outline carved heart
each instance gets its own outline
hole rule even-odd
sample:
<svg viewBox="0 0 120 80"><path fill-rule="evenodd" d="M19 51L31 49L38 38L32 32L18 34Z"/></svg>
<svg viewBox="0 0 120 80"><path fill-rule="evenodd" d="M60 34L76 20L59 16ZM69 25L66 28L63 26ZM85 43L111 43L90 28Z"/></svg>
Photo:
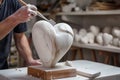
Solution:
<svg viewBox="0 0 120 80"><path fill-rule="evenodd" d="M43 21L39 21L34 24L32 31L32 37L34 45L38 55L42 62L44 67L54 67L57 62L64 56L71 46L73 42L74 35L72 29L68 24L64 23L59 23L57 24L53 27L49 22L42 20Z"/></svg>
<svg viewBox="0 0 120 80"><path fill-rule="evenodd" d="M100 33L96 36L96 40L98 44L103 45L103 37L102 39L103 33Z"/></svg>
<svg viewBox="0 0 120 80"><path fill-rule="evenodd" d="M112 35L107 33L103 33L103 37L102 35L103 39L104 46L105 45L110 45L111 41L112 43L113 36Z"/></svg>
<svg viewBox="0 0 120 80"><path fill-rule="evenodd" d="M114 46L119 46L119 38L113 38L112 43Z"/></svg>
<svg viewBox="0 0 120 80"><path fill-rule="evenodd" d="M91 25L90 28L90 32L92 32L95 36L99 34L98 33L100 32L100 30L98 26Z"/></svg>
<svg viewBox="0 0 120 80"><path fill-rule="evenodd" d="M116 37L120 38L120 32L119 28L115 27L114 29L113 27L112 34L115 38Z"/></svg>

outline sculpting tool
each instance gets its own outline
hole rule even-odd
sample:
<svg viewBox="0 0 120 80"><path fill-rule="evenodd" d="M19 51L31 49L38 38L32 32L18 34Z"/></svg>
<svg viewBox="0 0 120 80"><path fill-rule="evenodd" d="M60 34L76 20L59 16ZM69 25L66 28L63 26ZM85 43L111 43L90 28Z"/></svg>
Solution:
<svg viewBox="0 0 120 80"><path fill-rule="evenodd" d="M47 21L53 25L57 24L56 23L54 20L50 19L51 20L48 19L42 14L38 11L37 10L37 15ZM26 6L28 4L22 0L19 0L19 1L21 4Z"/></svg>

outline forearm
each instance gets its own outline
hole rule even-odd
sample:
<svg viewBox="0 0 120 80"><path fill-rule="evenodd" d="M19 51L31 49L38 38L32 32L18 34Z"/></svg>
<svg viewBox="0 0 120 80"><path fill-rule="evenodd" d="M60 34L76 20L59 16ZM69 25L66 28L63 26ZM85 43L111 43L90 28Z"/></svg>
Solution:
<svg viewBox="0 0 120 80"><path fill-rule="evenodd" d="M13 28L18 24L19 24L14 16L10 15L12 16L10 16L4 20L0 22L0 40L4 38L10 31L12 31Z"/></svg>
<svg viewBox="0 0 120 80"><path fill-rule="evenodd" d="M32 59L32 53L30 48L29 45L28 41L25 35L23 35L22 38L16 39L15 44L16 42L16 46L20 55L24 58L27 63L29 63L31 59L32 61L33 57ZM17 35L17 37L18 37L18 36Z"/></svg>

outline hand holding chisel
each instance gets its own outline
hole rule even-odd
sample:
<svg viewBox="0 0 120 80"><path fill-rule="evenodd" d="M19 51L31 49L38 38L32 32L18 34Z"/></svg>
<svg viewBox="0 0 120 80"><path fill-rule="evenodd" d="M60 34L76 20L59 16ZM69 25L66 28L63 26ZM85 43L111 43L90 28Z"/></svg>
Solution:
<svg viewBox="0 0 120 80"><path fill-rule="evenodd" d="M37 15L45 20L49 22L53 25L57 24L56 23L55 21L51 19L49 20L38 11L37 10ZM28 4L22 0L19 0L19 1L22 5L27 6Z"/></svg>

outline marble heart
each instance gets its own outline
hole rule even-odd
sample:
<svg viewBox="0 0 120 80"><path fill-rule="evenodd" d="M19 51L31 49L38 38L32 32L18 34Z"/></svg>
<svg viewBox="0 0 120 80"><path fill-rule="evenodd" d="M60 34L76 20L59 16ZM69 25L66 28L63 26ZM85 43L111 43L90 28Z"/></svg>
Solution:
<svg viewBox="0 0 120 80"><path fill-rule="evenodd" d="M38 55L42 62L44 67L54 67L57 62L65 55L71 46L72 45L74 36L72 28L67 24L65 23L59 23L53 26L48 22L43 20L36 22L33 27L32 32L32 37L34 45Z"/></svg>

